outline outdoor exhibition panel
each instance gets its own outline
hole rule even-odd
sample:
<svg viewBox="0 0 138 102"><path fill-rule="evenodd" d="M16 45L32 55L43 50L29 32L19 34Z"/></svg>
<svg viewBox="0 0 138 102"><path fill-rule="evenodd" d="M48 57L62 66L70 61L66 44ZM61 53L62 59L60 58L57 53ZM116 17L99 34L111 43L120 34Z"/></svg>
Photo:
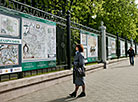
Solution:
<svg viewBox="0 0 138 102"><path fill-rule="evenodd" d="M108 58L116 58L116 39L112 37L108 37Z"/></svg>
<svg viewBox="0 0 138 102"><path fill-rule="evenodd" d="M80 37L81 41L80 43L84 46L84 56L86 60L86 62L94 62L98 60L98 36L96 34L89 32L81 30L80 35L81 39Z"/></svg>
<svg viewBox="0 0 138 102"><path fill-rule="evenodd" d="M129 43L127 44L128 48L127 46L128 49L126 50L129 50L131 46L131 43Z"/></svg>
<svg viewBox="0 0 138 102"><path fill-rule="evenodd" d="M30 70L46 68L51 67L55 67L56 65L56 23L54 22L30 15L12 10L11 10L7 8L0 7L0 74L5 74L15 72L25 71Z"/></svg>
<svg viewBox="0 0 138 102"><path fill-rule="evenodd" d="M26 70L38 69L50 67L55 67L56 65L56 23L51 21L46 20L36 17L34 17L30 15L23 14L21 15L22 17L22 54L23 64L22 62L23 71Z"/></svg>
<svg viewBox="0 0 138 102"><path fill-rule="evenodd" d="M125 41L121 40L120 41L120 55L121 57L125 56Z"/></svg>
<svg viewBox="0 0 138 102"><path fill-rule="evenodd" d="M135 48L135 43L133 43L133 47L134 53L136 51Z"/></svg>
<svg viewBox="0 0 138 102"><path fill-rule="evenodd" d="M20 17L13 15L9 15L9 12L4 12L3 9L0 8L0 75L2 74L6 74L11 73L20 72L22 71L21 62L21 31L20 27L21 21Z"/></svg>

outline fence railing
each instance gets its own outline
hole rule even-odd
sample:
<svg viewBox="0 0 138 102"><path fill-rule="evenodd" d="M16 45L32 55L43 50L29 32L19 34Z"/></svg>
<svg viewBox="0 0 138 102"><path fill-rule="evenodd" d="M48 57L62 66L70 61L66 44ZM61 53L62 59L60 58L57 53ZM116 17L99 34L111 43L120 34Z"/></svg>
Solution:
<svg viewBox="0 0 138 102"><path fill-rule="evenodd" d="M101 31L86 26L81 24L76 23L72 21L68 21L68 17L66 20L66 14L64 18L44 11L34 7L28 5L17 1L15 0L0 0L0 6L3 7L10 9L8 10L13 10L19 12L35 16L40 18L49 20L55 22L56 22L56 59L57 57L56 63L56 67L45 68L33 70L19 72L15 73L11 73L2 75L0 75L0 81L3 81L9 79L15 79L36 75L47 73L51 71L57 71L67 69L68 67L70 68L69 64L72 60L73 62L73 56L75 52L75 48L76 44L82 42L82 39L80 39L81 35L80 32L82 31L86 31L84 32L88 34L83 34L88 36L87 37L91 34L90 39L98 39L94 41L97 41L97 54L98 58L97 59L95 58L91 59L91 58L85 58L87 59L87 63L97 62L101 62ZM108 37L110 37L115 38L116 44L115 48L116 52L115 55L120 56L118 52L120 51L119 39L124 41L126 42L125 47L125 53L127 56L126 52L128 48L127 41L129 42L129 40L121 38L115 35L108 33L106 33L107 37L107 43L106 41L107 49L107 53L109 53L110 52L108 46L109 48ZM89 49L88 45L86 46L85 45L86 50L86 54L87 56L88 57L88 49L92 51L94 51L94 49L93 48ZM138 49L136 46L135 49L138 53ZM86 40L88 44L88 38ZM71 33L71 34L69 37L68 35ZM68 46L69 44L70 42L70 46ZM69 50L70 48L70 52L68 52ZM70 25L67 24L71 23L70 24ZM1 67L0 67L1 69L3 68ZM94 36L96 35L97 37ZM113 58L108 58L111 59ZM67 29L68 27L68 31ZM5 66L4 68L6 68ZM69 60L69 63L68 62Z"/></svg>

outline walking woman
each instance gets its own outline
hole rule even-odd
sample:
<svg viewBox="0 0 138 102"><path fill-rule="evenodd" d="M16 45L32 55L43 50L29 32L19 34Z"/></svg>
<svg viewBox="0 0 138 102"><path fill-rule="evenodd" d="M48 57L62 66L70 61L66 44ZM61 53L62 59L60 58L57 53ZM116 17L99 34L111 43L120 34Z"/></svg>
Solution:
<svg viewBox="0 0 138 102"><path fill-rule="evenodd" d="M132 47L130 47L130 48L127 52L129 55L130 64L133 66L134 66L134 61L135 53Z"/></svg>
<svg viewBox="0 0 138 102"><path fill-rule="evenodd" d="M83 45L79 44L81 45L76 45L76 54L74 58L74 62L73 65L74 63L73 74L73 83L75 84L75 88L74 92L69 95L72 97L76 97L77 93L78 90L81 85L82 87L82 92L81 92L79 96L78 94L78 97L82 97L86 96L85 91L85 85L84 78L85 74L84 61L84 55L83 57L82 53L84 50Z"/></svg>

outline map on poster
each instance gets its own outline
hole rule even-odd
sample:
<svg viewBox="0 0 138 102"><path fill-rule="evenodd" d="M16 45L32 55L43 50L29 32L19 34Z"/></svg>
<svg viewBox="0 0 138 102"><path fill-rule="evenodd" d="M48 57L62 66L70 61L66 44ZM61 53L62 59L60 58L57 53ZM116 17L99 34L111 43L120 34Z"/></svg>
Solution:
<svg viewBox="0 0 138 102"><path fill-rule="evenodd" d="M88 35L88 57L98 57L98 42L97 39L98 41L97 36Z"/></svg>
<svg viewBox="0 0 138 102"><path fill-rule="evenodd" d="M120 52L121 56L125 56L125 42L120 40Z"/></svg>
<svg viewBox="0 0 138 102"><path fill-rule="evenodd" d="M108 37L108 58L111 58L116 57L116 39L111 37Z"/></svg>
<svg viewBox="0 0 138 102"><path fill-rule="evenodd" d="M20 33L19 32L20 20L17 18L4 15L0 14L0 26L1 24L0 29L0 35L5 36L15 37L19 37Z"/></svg>
<svg viewBox="0 0 138 102"><path fill-rule="evenodd" d="M19 57L18 53L19 49L18 51L18 45L12 45L4 44L0 44L0 66L16 65L20 64L19 63L18 61L19 61L18 57L19 59L18 55Z"/></svg>
<svg viewBox="0 0 138 102"><path fill-rule="evenodd" d="M56 26L54 25L49 25L45 23L39 22L37 21L24 18L22 20L22 38L23 36L22 42L23 58L23 60L27 60L30 59L28 60L32 59L30 60L39 59L53 59L53 57L55 61L56 57Z"/></svg>

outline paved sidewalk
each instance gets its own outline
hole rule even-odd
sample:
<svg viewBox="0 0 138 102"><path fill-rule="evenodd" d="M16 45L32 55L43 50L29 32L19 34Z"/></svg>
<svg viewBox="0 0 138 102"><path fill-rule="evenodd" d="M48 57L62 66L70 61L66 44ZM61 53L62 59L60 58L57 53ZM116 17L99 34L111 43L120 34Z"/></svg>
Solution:
<svg viewBox="0 0 138 102"><path fill-rule="evenodd" d="M86 77L86 92L87 96L83 98L67 98L68 94L72 92L74 87L72 83L72 80L55 85L44 89L18 98L13 100L8 101L11 102L138 102L138 58L136 58L135 61L135 66L133 66L129 65L129 61L127 60L115 63L108 66L108 69L102 70L92 73L88 74ZM81 88L80 87L78 94L81 92Z"/></svg>

